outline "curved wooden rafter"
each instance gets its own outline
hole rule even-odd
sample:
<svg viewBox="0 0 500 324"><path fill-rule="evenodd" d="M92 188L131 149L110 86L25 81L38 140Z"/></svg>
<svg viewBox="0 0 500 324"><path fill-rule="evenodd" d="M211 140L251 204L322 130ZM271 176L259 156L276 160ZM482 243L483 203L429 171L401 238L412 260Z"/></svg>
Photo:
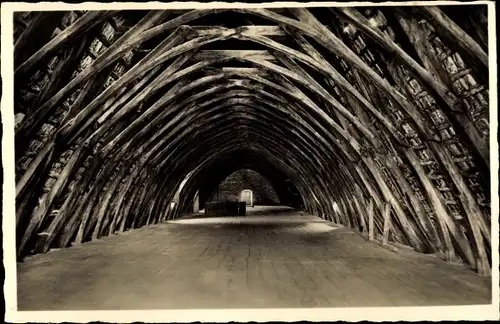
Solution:
<svg viewBox="0 0 500 324"><path fill-rule="evenodd" d="M18 200L17 220L19 237L17 249L20 258L31 252L46 252L52 247L79 243L113 233L178 217L189 210L192 200L209 172L217 172L219 162L241 152L274 166L284 177L292 180L308 212L354 228L386 243L390 240L409 245L420 252L445 254L449 260L458 257L482 274L490 272L491 229L477 192L466 177L438 127L408 89L410 82L402 75L406 70L421 85L464 140L461 144L489 165L487 141L479 132L445 73L410 36L409 43L416 51L410 52L371 23L361 10L350 8L329 8L335 20L348 23L370 41L370 50L379 53L383 60L376 62L389 72L390 80L368 63L349 40L323 24L313 9L289 8L290 18L271 9L246 8L190 10L176 14L165 11L144 12L136 17L132 27L121 34L66 84L52 83L54 87L37 97L16 130L16 146L22 149L17 159L31 161L17 179L16 192ZM76 46L84 31L93 30L121 12L87 12L15 67L16 85L68 45ZM471 65L475 59L487 68L487 53L440 9L421 8L422 14L448 42L464 35L457 46ZM215 26L197 25L205 19L216 19L218 13L230 11L261 17L268 25L242 26ZM69 96L75 96L74 107L50 126L54 129L34 149L26 140L37 141L36 137ZM127 52L148 48L118 75L113 74ZM420 30L396 11L390 11L404 33ZM457 204L465 222L453 216L452 203ZM80 50L70 50L63 57L70 61ZM172 210L169 204L177 193L181 198ZM436 166L446 179L432 178ZM230 48L243 42L246 49ZM389 61L384 59L388 52L396 58ZM177 190L189 174L183 190ZM441 186L453 186L448 193Z"/></svg>
<svg viewBox="0 0 500 324"><path fill-rule="evenodd" d="M163 118L167 117L171 114L174 114L177 109L181 109L183 105L176 105L170 107L163 112L164 115ZM208 105L212 103L212 101L218 101L223 99L226 97L218 97L210 101L204 102L201 106L200 108L204 108ZM232 88L231 85L220 84L215 88L219 90L227 90ZM201 97L199 99L200 101L203 97L199 96L204 93L203 92L199 92L197 97ZM212 88L205 91L208 93L212 93L212 91L210 90L216 89ZM187 114L189 110L185 109L184 108L183 114ZM148 130L147 126L142 129L143 133L144 132ZM190 102L185 100L184 100L182 104L187 104ZM161 131L155 136L161 136L162 131ZM161 122L162 119L158 119L156 123ZM133 137L128 141L132 141L134 137ZM354 145L355 148L359 146L360 145ZM242 83L238 83L236 85L238 86ZM157 116L162 118L162 115ZM178 115L176 118L180 118ZM346 136L345 132L343 136ZM135 135L136 137L141 135ZM175 109L173 108L178 107ZM262 93L264 92L259 92Z"/></svg>
<svg viewBox="0 0 500 324"><path fill-rule="evenodd" d="M354 9L350 8L338 8L358 29L364 32L370 37L374 39L376 43L381 45L384 49L399 59L411 70L418 75L420 79L442 99L447 105L452 114L462 113L464 109L458 98L454 95L453 91L446 86L442 81L435 77L427 70L416 62L415 60L396 44L376 28L372 27L367 19ZM484 161L489 165L489 150L486 142L473 125L472 121L468 118L460 118L458 122L461 129L468 134L470 138L476 147L477 151L481 154ZM432 13L433 18L439 15L439 11L435 11L427 8L423 11ZM476 54L483 59L485 55L483 51L484 55ZM471 44L470 47L477 48ZM487 63L487 59L483 64Z"/></svg>
<svg viewBox="0 0 500 324"><path fill-rule="evenodd" d="M115 84L99 97L100 100L94 101L91 106L86 107L82 112L71 121L67 122L66 128L77 122L78 118L82 119L85 114L104 101L109 99L109 95L118 88L124 85L127 80L132 80L136 75L146 73L142 70L137 72L131 70L129 75L124 76L120 83ZM359 128L365 134L372 139L374 136L362 123L333 98L320 86L317 83L313 89L320 92L320 94L334 106ZM223 29L224 35L213 32L209 35L212 37L223 37L210 40L210 42L223 39L227 34L236 34L235 38L242 38L252 40L272 47L273 40L265 40L265 37L249 35L244 32L228 29ZM376 115L391 132L391 134L399 134L393 125L377 112L375 108L365 99L351 86L346 85L345 87L372 112ZM277 72L291 77L295 80L303 80L303 77L294 74L289 70L273 65L266 61L257 60L250 57L236 57L241 60L247 60L256 64L260 64ZM283 53L299 59L317 68L317 69L322 67L309 57L298 52L290 49L285 46L278 46L279 50ZM150 90L154 92L156 88L160 88L170 81L165 79L170 73L159 75L156 80L164 80L157 86L151 85ZM349 84L330 66L328 73L337 77L334 80L340 79L340 84ZM138 64L143 69L147 68L146 62L150 61L149 56L153 57L159 55L152 51L145 59ZM187 43L183 44L184 47L189 48L193 51L207 43L203 42L199 43L194 45ZM143 100L148 94L143 92L140 97L136 99L138 101ZM168 67L175 71L176 63ZM199 68L210 66L204 62ZM170 54L166 53L161 56L169 58ZM183 60L179 60L179 65L183 64ZM308 86L312 79L305 83ZM176 52L176 48L172 48L172 52ZM63 130L62 134L69 132ZM322 73L326 70L322 68ZM397 137L400 141L401 136ZM119 112L128 110L124 109ZM275 45L272 49L276 49ZM154 64L158 64L157 60ZM189 46L184 45L189 44ZM189 72L194 72L195 70Z"/></svg>

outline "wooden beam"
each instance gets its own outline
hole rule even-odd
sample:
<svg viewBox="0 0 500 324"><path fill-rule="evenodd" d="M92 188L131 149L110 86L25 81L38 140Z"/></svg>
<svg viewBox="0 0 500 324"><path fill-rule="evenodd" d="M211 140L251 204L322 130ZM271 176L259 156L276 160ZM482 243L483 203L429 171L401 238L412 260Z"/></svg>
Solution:
<svg viewBox="0 0 500 324"><path fill-rule="evenodd" d="M59 175L56 181L48 193L39 203L35 209L33 215L30 219L27 227L24 232L17 250L18 257L22 256L25 248L28 241L37 230L49 211L54 201L65 188L69 180L76 171L74 167L82 157L82 148L80 147L74 151L71 157Z"/></svg>
<svg viewBox="0 0 500 324"><path fill-rule="evenodd" d="M387 184L383 177L380 169L376 165L371 158L363 157L363 161L374 177L376 182L379 186L384 197L386 201L390 202L392 206L406 236L413 246L417 251L422 252L426 250L426 246L422 243L421 239L409 221L406 214L399 203L394 194Z"/></svg>
<svg viewBox="0 0 500 324"><path fill-rule="evenodd" d="M223 57L228 57L234 59L243 59L247 57L253 57L264 60L271 61L276 61L276 57L267 50L236 50L229 49L225 50L200 50L194 55L193 59L199 61L214 60Z"/></svg>
<svg viewBox="0 0 500 324"><path fill-rule="evenodd" d="M109 108L105 109L103 113L102 113L97 121L98 124L101 124L105 122L107 118L108 118L118 110L120 106L127 102L133 96L145 86L163 67L161 64L148 72L139 82L130 89L127 89L123 95L119 97L119 99L114 102Z"/></svg>
<svg viewBox="0 0 500 324"><path fill-rule="evenodd" d="M328 102L345 117L357 127L366 137L372 144L376 149L380 148L382 144L378 140L374 134L361 122L359 118L355 116L339 102L332 96L328 94ZM290 70L295 72L298 76L302 78L304 83L311 84L317 92L329 93L303 69L296 63L292 60L285 56L281 54L276 53L275 56Z"/></svg>
<svg viewBox="0 0 500 324"><path fill-rule="evenodd" d="M246 26L238 26L237 28L231 29L237 32L244 32L250 34L261 36L272 37L282 37L287 35L280 26L270 25L269 26L263 25L248 25ZM193 25L192 28L196 31L199 36L203 36L220 34L222 31L226 31L230 29L225 27L217 26L199 26Z"/></svg>
<svg viewBox="0 0 500 324"><path fill-rule="evenodd" d="M459 197L465 212L475 243L477 254L478 254L477 267L478 272L482 275L491 275L491 269L488 256L487 255L487 248L483 239L484 238L491 248L491 230L489 224L486 223L485 217L481 209L476 202L475 198L462 175L451 158L449 152L436 144L432 144L437 155L439 156L452 180L459 191L460 192Z"/></svg>
<svg viewBox="0 0 500 324"><path fill-rule="evenodd" d="M347 46L340 40L327 28L323 25L305 8L291 8L289 9L299 20L292 19L275 13L269 10L261 8L242 8L236 10L263 17L287 26L303 33L313 38L326 48L349 63L354 67L358 69L387 94L412 117L418 126L421 133L431 140L440 140L434 131L427 126L427 123L416 107L413 105L390 85L387 80L383 79L365 63Z"/></svg>
<svg viewBox="0 0 500 324"><path fill-rule="evenodd" d="M85 204L86 207L83 212L75 240L75 244L83 243L83 242L88 234L90 229L88 226L92 220L91 216L97 200L100 193L106 182L109 178L109 175L118 163L114 161L107 161L101 169L97 175L88 192L86 195Z"/></svg>
<svg viewBox="0 0 500 324"><path fill-rule="evenodd" d="M368 231L367 224L367 220L365 220L365 217L366 207L364 208L361 206L364 205L364 198L359 187L355 184L354 185L354 190L353 190L355 194L354 204L359 215L361 230L361 232L366 232Z"/></svg>
<svg viewBox="0 0 500 324"><path fill-rule="evenodd" d="M16 199L20 199L24 194L28 187L27 186L34 175L39 173L39 169L42 165L42 163L49 154L53 151L55 146L54 141L50 138L48 138L46 143L39 151L36 157L31 162L26 170L20 178L16 183Z"/></svg>
<svg viewBox="0 0 500 324"><path fill-rule="evenodd" d="M452 258L454 253L454 248L452 243L448 236L450 234L452 235L460 250L461 255L467 263L468 262L473 268L475 265L475 261L470 244L458 227L452 217L447 211L442 198L437 190L425 172L416 154L411 150L404 150L404 154L417 175L429 198L437 217L438 221L442 225L442 234L447 250L448 258Z"/></svg>
<svg viewBox="0 0 500 324"><path fill-rule="evenodd" d="M489 60L488 55L474 39L470 36L436 6L419 6L418 10L422 12L428 19L429 23L433 25L435 29L439 32L454 44L458 45L461 50L477 60L479 62L487 69L489 64Z"/></svg>
<svg viewBox="0 0 500 324"><path fill-rule="evenodd" d="M117 196L117 200L116 204L110 214L111 219L107 235L109 236L113 233L115 233L116 229L119 219L121 208L125 200L125 197L138 173L136 168L131 172L123 186L119 188L119 192Z"/></svg>
<svg viewBox="0 0 500 324"><path fill-rule="evenodd" d="M126 167L122 166L121 170L116 174L114 178L110 178L108 181L108 186L109 186L101 198L101 200L97 206L96 206L92 221L96 223L96 225L92 233L92 240L98 239L102 236L101 231L101 227L103 223L105 214L108 208L110 201L119 185L126 172Z"/></svg>
<svg viewBox="0 0 500 324"><path fill-rule="evenodd" d="M32 114L26 117L20 126L16 131L16 136L19 134L32 135L33 130L42 123L47 115L73 91L84 82L88 80L97 73L117 60L130 48L130 41L136 38L140 32L150 27L162 19L165 14L163 11L154 11L149 13L136 25L123 35L95 60L65 86L49 99Z"/></svg>
<svg viewBox="0 0 500 324"><path fill-rule="evenodd" d="M178 26L186 25L190 22L208 15L225 12L229 9L217 8L215 9L197 9L188 11L183 14L176 17L168 21L150 28L146 30L142 31L139 37L131 43L131 47L138 45L138 43L142 43L152 38L160 35L168 31L180 27ZM163 12L170 15L170 11L166 10L159 10L159 12Z"/></svg>
<svg viewBox="0 0 500 324"><path fill-rule="evenodd" d="M384 214L384 225L382 243L385 245L389 244L388 243L389 235L389 229L390 225L389 224L391 221L391 204L388 202L385 203Z"/></svg>
<svg viewBox="0 0 500 324"><path fill-rule="evenodd" d="M151 77L154 76L146 77L146 82L140 82L138 87L134 87L135 91L132 90L127 93L126 97L130 99L129 101L125 103L121 99L107 111L97 111L92 119L96 119L100 116L98 120L102 125L89 137L85 141L83 145L94 146L101 137L105 133L122 118L153 94L159 88L158 84L162 82L166 84L170 77L189 59L192 53L188 53L178 58L159 75L151 81ZM105 113L113 109L117 111L111 118L105 121L106 116L110 115ZM148 82L150 83L144 87L141 92L136 93L140 88ZM119 110L117 106L123 103L125 104ZM87 122L83 127L89 126L89 122ZM131 99L130 98L134 93L134 92L137 94ZM157 72L159 70L152 70Z"/></svg>
<svg viewBox="0 0 500 324"><path fill-rule="evenodd" d="M369 201L368 210L367 209L368 217L368 224L369 240L372 241L374 240L374 204L373 199L372 197Z"/></svg>
<svg viewBox="0 0 500 324"><path fill-rule="evenodd" d="M356 171L358 177L361 181L360 185L363 185L366 189L368 193L373 200L379 211L380 215L383 215L384 205L384 198L380 195L374 182L370 181L368 173L364 171L363 167L359 164L355 164L353 167ZM381 234L383 231L383 219L378 219L374 212L374 222ZM392 224L389 225L392 227ZM395 229L392 230L395 232Z"/></svg>
<svg viewBox="0 0 500 324"><path fill-rule="evenodd" d="M70 26L53 38L29 58L15 69L15 74L16 78L26 74L30 69L49 55L62 48L71 42L75 42L78 38L83 37L86 32L95 26L99 24L116 13L116 11L89 11L79 18Z"/></svg>
<svg viewBox="0 0 500 324"><path fill-rule="evenodd" d="M95 177L101 165L101 161L89 157L88 163L91 165L85 166L85 172L79 182L76 190L65 199L72 201L68 203L65 201L63 205L68 205L66 209L61 208L59 212L61 219L65 219L65 226L61 227L60 232L60 238L59 242L61 246L65 247L69 245L71 239L73 238L74 232L79 224L78 221L82 218L83 209L88 206L87 201L88 194L86 191L88 186L92 186L92 181Z"/></svg>
<svg viewBox="0 0 500 324"><path fill-rule="evenodd" d="M433 54L434 50L428 42L424 33L418 23L414 18L407 18L399 13L395 14L403 30L410 40L423 63L426 69L433 73L434 77L439 78L453 91L455 92L452 82L448 73L443 67L438 57ZM454 126L463 133L462 137L467 136L477 151L488 168L490 167L489 149L489 145L477 129L473 122L464 110L456 111L445 109L443 112Z"/></svg>
<svg viewBox="0 0 500 324"><path fill-rule="evenodd" d="M42 187L47 179L47 175L52 164L52 158L55 153L53 146L43 156L39 162L37 162L37 167L40 170L36 172L46 176L34 177L30 179L29 185L31 189L21 196L17 195L16 198L16 226L19 227L27 221L30 222L26 218L30 216L33 212L32 208L35 208L36 201L43 187Z"/></svg>
<svg viewBox="0 0 500 324"><path fill-rule="evenodd" d="M104 102L116 94L123 87L139 76L144 74L165 61L158 60L165 51L172 54L179 48L174 46L178 44L185 39L186 29L178 29L167 38L131 69L116 81L89 104L78 113L75 117L68 121L61 128L59 132L61 137L67 139L73 138L76 136L73 132L80 133L84 130L80 127L82 122L86 121L88 117L94 113ZM182 46L190 42L185 42Z"/></svg>
<svg viewBox="0 0 500 324"><path fill-rule="evenodd" d="M119 227L118 232L123 232L128 219L130 210L134 202L134 198L135 198L141 186L136 184L141 183L146 180L147 174L147 169L143 169L138 171L139 175L135 178L127 196L126 197L126 202L124 206L122 211L120 211L120 218L118 219Z"/></svg>
<svg viewBox="0 0 500 324"><path fill-rule="evenodd" d="M406 146L408 144L401 133L393 124L393 123L371 104L369 99L363 95L330 64L302 35L295 33L288 28L284 28L287 32L299 45L303 51L320 63L327 69L336 85L343 88L344 90L354 98L367 110L381 122L390 134L394 136L399 143Z"/></svg>

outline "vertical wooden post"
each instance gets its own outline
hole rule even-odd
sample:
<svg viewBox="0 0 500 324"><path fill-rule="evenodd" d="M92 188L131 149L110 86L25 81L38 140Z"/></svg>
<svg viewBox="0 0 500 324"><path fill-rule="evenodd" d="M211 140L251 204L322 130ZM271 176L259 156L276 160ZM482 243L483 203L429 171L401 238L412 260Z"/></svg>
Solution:
<svg viewBox="0 0 500 324"><path fill-rule="evenodd" d="M196 192L195 195L193 203L193 213L198 213L199 211L199 192Z"/></svg>
<svg viewBox="0 0 500 324"><path fill-rule="evenodd" d="M361 206L361 202L355 199L354 200L354 204L359 214L361 231L364 233L368 232L367 231L367 228L366 221L365 221L363 208Z"/></svg>
<svg viewBox="0 0 500 324"><path fill-rule="evenodd" d="M384 210L384 229L382 242L384 245L388 244L389 234L389 228L391 212L391 204L388 202L386 202Z"/></svg>
<svg viewBox="0 0 500 324"><path fill-rule="evenodd" d="M423 252L425 250L425 246L421 240L412 224L409 222L408 218L391 189L383 177L381 171L371 158L365 157L364 156L363 160L365 164L372 174L379 186L383 195L385 200L390 203L394 207L395 215L399 220L402 225L402 234L406 236L412 247L419 252ZM398 232L394 232L395 235Z"/></svg>
<svg viewBox="0 0 500 324"><path fill-rule="evenodd" d="M490 273L488 257L486 252L491 242L490 229L483 213L476 201L473 194L467 184L466 181L456 166L446 148L442 148L434 143L430 143L438 157L439 157L449 174L451 179L460 191L459 198L465 211L475 243L476 251L479 256L476 261L477 267L479 273L489 275Z"/></svg>
<svg viewBox="0 0 500 324"><path fill-rule="evenodd" d="M374 240L374 202L372 198L370 198L370 201L368 207L368 222L369 240L372 241Z"/></svg>
<svg viewBox="0 0 500 324"><path fill-rule="evenodd" d="M367 190L371 198L374 202L374 206L378 206L377 207L380 212L380 215L383 215L383 210L384 206L383 199L373 185L368 179L368 174L362 169L360 165L356 165L355 168L360 179L361 179L362 183ZM373 217L374 224L382 233L383 229L382 219L376 217L375 213Z"/></svg>

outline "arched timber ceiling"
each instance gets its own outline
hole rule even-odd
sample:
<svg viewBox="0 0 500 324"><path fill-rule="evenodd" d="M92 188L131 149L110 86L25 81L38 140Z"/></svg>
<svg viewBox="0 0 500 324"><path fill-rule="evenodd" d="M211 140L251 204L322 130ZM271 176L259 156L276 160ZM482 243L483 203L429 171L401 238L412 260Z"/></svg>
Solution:
<svg viewBox="0 0 500 324"><path fill-rule="evenodd" d="M225 9L158 11L79 11L55 13L19 13L15 18L25 28L15 29L16 171L18 257L75 244L113 233L178 217L190 209L195 194L206 185L208 191L238 168L251 167L268 177L290 204L294 203L290 189L299 192L305 211L365 232L372 217L375 237L406 244L421 252L438 253L448 260L459 258L482 274L489 274L491 244L489 199L488 58L484 40L484 6L467 6L471 16L446 15L446 7ZM173 209L169 203L180 190L181 202Z"/></svg>
<svg viewBox="0 0 500 324"><path fill-rule="evenodd" d="M203 208L204 204L217 189L219 185L228 177L235 172L242 169L250 169L259 173L268 180L275 191L281 203L298 208L303 207L303 202L298 189L294 187L292 182L293 174L290 174L290 169L285 167L283 172L282 170L283 166L277 166L256 149L247 148L229 152L223 155L218 155L216 160L210 159L206 161L211 165L204 166L204 164L200 165L191 176L188 181L193 181L194 183L185 185L186 191L180 195L185 198L186 208L190 210L192 206L191 202L196 194L199 193L199 198L200 208Z"/></svg>

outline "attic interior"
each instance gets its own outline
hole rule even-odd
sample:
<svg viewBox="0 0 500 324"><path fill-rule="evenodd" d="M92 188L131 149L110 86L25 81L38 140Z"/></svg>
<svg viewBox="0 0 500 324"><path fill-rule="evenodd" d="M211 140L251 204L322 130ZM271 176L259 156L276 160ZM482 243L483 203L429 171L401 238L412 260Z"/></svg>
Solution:
<svg viewBox="0 0 500 324"><path fill-rule="evenodd" d="M243 8L227 9L18 12L14 14L16 215L17 257L20 262L26 257L173 220L192 214L196 196L203 206L219 184L233 172L247 167L267 177L282 204L361 233L372 241L406 246L422 254L435 254L447 262L460 263L483 276L491 276L491 217L489 135L489 79L487 6L481 5L461 5L458 11L455 6L286 8Z"/></svg>

